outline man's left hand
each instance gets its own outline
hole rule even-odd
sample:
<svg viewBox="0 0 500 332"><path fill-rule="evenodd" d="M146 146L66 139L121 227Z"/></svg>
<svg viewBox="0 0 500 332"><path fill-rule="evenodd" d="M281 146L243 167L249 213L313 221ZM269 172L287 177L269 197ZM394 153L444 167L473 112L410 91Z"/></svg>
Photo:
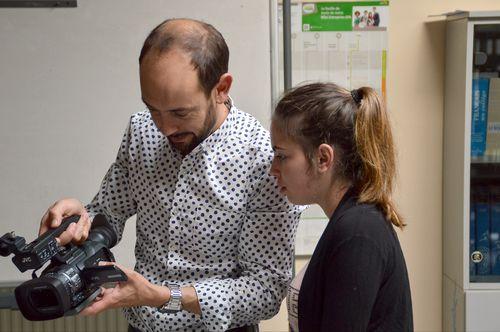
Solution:
<svg viewBox="0 0 500 332"><path fill-rule="evenodd" d="M114 265L125 273L129 279L125 282L120 282L113 288L103 288L101 293L94 301L79 314L86 316L91 315L95 315L107 309L112 308L140 306L159 306L168 301L170 297L170 293L168 288L152 284L140 274L133 270L125 268L113 262L101 262L100 265Z"/></svg>

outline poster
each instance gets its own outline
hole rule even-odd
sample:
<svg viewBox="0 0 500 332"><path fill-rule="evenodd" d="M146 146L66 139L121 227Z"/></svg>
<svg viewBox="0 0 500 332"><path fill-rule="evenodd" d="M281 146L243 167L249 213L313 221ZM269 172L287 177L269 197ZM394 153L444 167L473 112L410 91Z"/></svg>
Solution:
<svg viewBox="0 0 500 332"><path fill-rule="evenodd" d="M358 88L362 86L369 86L375 89L380 94L386 97L387 30L389 22L389 1L366 1L362 2L322 2L312 3L308 2L293 4L291 21L292 27L292 85L307 81L331 81L349 89ZM282 47L280 43L280 55L282 57ZM283 81L280 86L283 92ZM281 7L278 14L282 15Z"/></svg>
<svg viewBox="0 0 500 332"><path fill-rule="evenodd" d="M293 86L305 82L327 81L336 83L350 90L364 86L372 87L382 96L387 97L386 85L387 57L387 30L389 23L389 1L358 1L356 2L307 2L291 4L291 13L292 81ZM303 256L311 255L328 221L327 217L319 206L313 205L303 213L296 236L296 255ZM283 46L282 6L278 8L279 39L279 58L283 59ZM279 79L279 91L284 91L283 66L280 66Z"/></svg>

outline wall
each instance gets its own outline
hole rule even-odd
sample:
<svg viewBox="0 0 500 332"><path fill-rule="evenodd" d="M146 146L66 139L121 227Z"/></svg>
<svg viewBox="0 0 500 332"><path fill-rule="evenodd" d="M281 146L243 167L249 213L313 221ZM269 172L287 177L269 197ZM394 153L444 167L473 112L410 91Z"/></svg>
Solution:
<svg viewBox="0 0 500 332"><path fill-rule="evenodd" d="M405 253L411 281L416 331L441 331L442 271L442 148L444 97L444 69L445 23L439 18L431 18L427 16L457 10L500 10L500 2L493 0L485 1L447 0L435 1L429 0L417 1L395 0L390 2L390 16L388 74L388 104L394 124L396 141L399 148L399 184L396 194L396 198L403 213L407 218L408 228L399 234Z"/></svg>
<svg viewBox="0 0 500 332"><path fill-rule="evenodd" d="M237 106L253 114L262 121L268 121L271 107L270 74L269 5L267 0L221 0L209 2L194 0L173 1L159 0L146 2L130 0L78 0L78 8L62 9L0 8L0 210L2 214L0 234L13 230L31 241L36 235L41 217L50 204L61 197L76 197L86 203L93 197L107 169L115 156L130 115L144 109L140 95L137 60L143 42L149 31L166 18L177 17L188 17L206 20L220 30L226 38L231 54L229 67L234 76L232 96ZM133 266L134 220L129 220L124 238L116 250L118 260L126 266ZM0 282L25 279L8 260L2 262Z"/></svg>

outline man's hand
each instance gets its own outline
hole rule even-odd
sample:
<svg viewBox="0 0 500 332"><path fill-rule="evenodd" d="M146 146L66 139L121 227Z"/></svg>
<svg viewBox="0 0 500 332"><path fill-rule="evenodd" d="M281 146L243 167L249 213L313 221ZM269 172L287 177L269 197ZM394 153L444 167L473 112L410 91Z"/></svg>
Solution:
<svg viewBox="0 0 500 332"><path fill-rule="evenodd" d="M70 242L73 242L77 244L82 243L88 236L91 226L91 222L87 212L81 202L75 199L68 198L70 199L63 199L56 202L49 208L42 218L40 225L39 234L40 235L52 228L57 228L61 223L64 218L74 215L80 215L80 220L76 223L72 223L57 239L60 245L64 245Z"/></svg>
<svg viewBox="0 0 500 332"><path fill-rule="evenodd" d="M101 262L100 265L114 265L123 271L129 279L125 282L120 282L113 288L103 289L101 293L92 304L85 308L80 314L86 316L91 315L95 315L107 309L112 308L140 306L144 306L159 307L170 299L170 293L168 288L152 284L141 275L133 270L124 268L116 263L108 262Z"/></svg>

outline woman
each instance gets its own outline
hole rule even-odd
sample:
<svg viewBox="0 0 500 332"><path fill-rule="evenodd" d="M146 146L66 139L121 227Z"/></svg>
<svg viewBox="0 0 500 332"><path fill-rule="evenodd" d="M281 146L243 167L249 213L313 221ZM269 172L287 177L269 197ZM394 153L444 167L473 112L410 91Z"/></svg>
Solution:
<svg viewBox="0 0 500 332"><path fill-rule="evenodd" d="M355 11L354 16L355 16L354 19L354 27L359 27L360 22L361 20L360 16L360 12L359 11Z"/></svg>
<svg viewBox="0 0 500 332"><path fill-rule="evenodd" d="M373 16L372 12L369 12L368 16L367 25L368 26L373 26Z"/></svg>
<svg viewBox="0 0 500 332"><path fill-rule="evenodd" d="M330 220L307 266L297 275L289 289L288 299L290 327L292 331L369 331L400 332L413 330L411 298L408 276L404 258L394 227L403 228L405 224L396 209L391 197L394 178L396 174L394 148L389 120L384 104L373 89L364 87L351 92L332 83L315 83L298 87L287 93L279 102L273 115L271 129L272 141L275 154L270 173L275 176L281 191L295 204L319 204ZM294 308L298 308L298 315L294 315Z"/></svg>

